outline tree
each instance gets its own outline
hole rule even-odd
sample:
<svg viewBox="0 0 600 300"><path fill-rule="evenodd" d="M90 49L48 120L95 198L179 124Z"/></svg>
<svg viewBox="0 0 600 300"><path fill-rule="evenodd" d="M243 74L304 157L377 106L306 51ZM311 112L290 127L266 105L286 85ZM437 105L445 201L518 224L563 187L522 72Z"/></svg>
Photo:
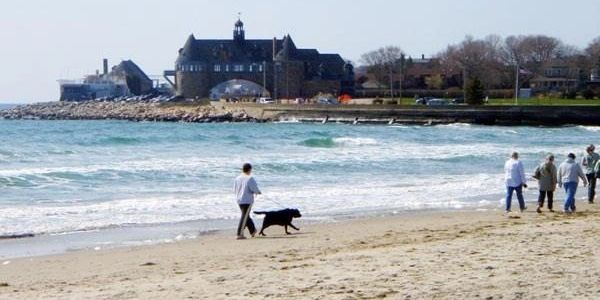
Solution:
<svg viewBox="0 0 600 300"><path fill-rule="evenodd" d="M514 66L518 66L523 69L526 69L530 72L536 75L543 75L543 68L552 58L565 57L571 55L574 49L566 45L561 41L555 38L543 35L522 35L518 36L510 36L505 39L503 50L503 55L507 64Z"/></svg>
<svg viewBox="0 0 600 300"><path fill-rule="evenodd" d="M585 50L585 53L587 57L590 69L596 69L596 72L600 72L600 36L599 36L592 41Z"/></svg>
<svg viewBox="0 0 600 300"><path fill-rule="evenodd" d="M392 96L393 98L394 75L399 73L401 79L405 62L405 55L401 48L394 46L388 46L363 54L361 58L362 63L367 66L367 71L375 76L375 79L381 83L389 82Z"/></svg>
<svg viewBox="0 0 600 300"><path fill-rule="evenodd" d="M484 103L485 93L485 88L480 79L476 77L469 80L467 85L466 92L466 97L465 102L470 105L480 105Z"/></svg>
<svg viewBox="0 0 600 300"><path fill-rule="evenodd" d="M483 82L484 85L488 87L502 86L505 82L506 67L501 58L500 45L501 47L501 38L497 36L489 36L484 39L475 39L469 35L461 43L448 46L447 49L438 55L442 67L446 73L450 74L463 73L463 88L469 80L476 77Z"/></svg>
<svg viewBox="0 0 600 300"><path fill-rule="evenodd" d="M439 74L435 74L425 78L425 83L429 89L438 90L442 88L444 83L443 80L442 76Z"/></svg>

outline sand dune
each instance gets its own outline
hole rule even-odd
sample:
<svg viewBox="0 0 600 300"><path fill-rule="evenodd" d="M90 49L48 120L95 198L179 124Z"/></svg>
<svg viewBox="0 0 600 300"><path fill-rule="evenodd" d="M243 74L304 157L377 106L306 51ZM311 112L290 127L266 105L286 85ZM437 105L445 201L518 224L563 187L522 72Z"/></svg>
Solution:
<svg viewBox="0 0 600 300"><path fill-rule="evenodd" d="M581 212L575 215L525 213L519 219L509 219L498 211L480 212L435 212L389 217L363 219L304 227L298 235L283 236L281 228L270 228L269 237L238 241L224 233L175 244L101 251L84 251L55 256L18 259L0 267L0 299L312 299L598 299L600 295L600 208L581 205Z"/></svg>

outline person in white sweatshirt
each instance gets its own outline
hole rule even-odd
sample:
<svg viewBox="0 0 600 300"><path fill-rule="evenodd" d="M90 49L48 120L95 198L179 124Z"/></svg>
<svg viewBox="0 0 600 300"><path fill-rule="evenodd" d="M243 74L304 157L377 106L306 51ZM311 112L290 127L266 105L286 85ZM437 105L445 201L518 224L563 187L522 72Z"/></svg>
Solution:
<svg viewBox="0 0 600 300"><path fill-rule="evenodd" d="M248 163L245 163L242 169L243 173L236 178L234 182L234 191L236 199L241 211L241 216L237 231L237 239L245 239L244 232L244 228L248 228L253 238L256 233L256 228L250 216L251 209L254 202L254 196L262 194L255 180L251 175L252 171L252 165Z"/></svg>
<svg viewBox="0 0 600 300"><path fill-rule="evenodd" d="M566 193L566 197L564 205L564 213L572 213L576 211L575 198L580 178L584 183L584 187L586 187L588 183L586 176L582 169L580 165L575 162L576 157L574 153L570 153L567 158L560 166L558 172L558 181L559 187L564 187Z"/></svg>
<svg viewBox="0 0 600 300"><path fill-rule="evenodd" d="M511 212L511 208L513 193L516 192L521 212L522 212L526 209L523 194L523 187L527 188L526 178L523 165L521 161L519 161L519 155L517 152L513 152L509 160L505 164L504 168L505 172L506 194L506 212L509 213Z"/></svg>

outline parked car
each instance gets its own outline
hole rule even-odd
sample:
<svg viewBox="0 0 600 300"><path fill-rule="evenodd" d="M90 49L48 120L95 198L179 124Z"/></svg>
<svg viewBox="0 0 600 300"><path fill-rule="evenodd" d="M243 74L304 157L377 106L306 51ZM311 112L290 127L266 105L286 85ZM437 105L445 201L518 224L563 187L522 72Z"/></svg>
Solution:
<svg viewBox="0 0 600 300"><path fill-rule="evenodd" d="M444 106L449 105L449 101L445 99L439 99L435 98L437 99L431 99L428 101L427 102L427 106Z"/></svg>
<svg viewBox="0 0 600 300"><path fill-rule="evenodd" d="M465 101L464 97L456 97L458 98L454 98L452 101L453 104L464 104L465 102Z"/></svg>
<svg viewBox="0 0 600 300"><path fill-rule="evenodd" d="M320 104L331 105L335 105L339 103L336 99L324 98L320 98L317 103Z"/></svg>
<svg viewBox="0 0 600 300"><path fill-rule="evenodd" d="M274 104L275 102L272 98L266 97L261 97L258 102L260 104Z"/></svg>
<svg viewBox="0 0 600 300"><path fill-rule="evenodd" d="M434 98L430 97L422 97L424 98L420 98L415 101L416 104L419 105L427 105L428 101Z"/></svg>

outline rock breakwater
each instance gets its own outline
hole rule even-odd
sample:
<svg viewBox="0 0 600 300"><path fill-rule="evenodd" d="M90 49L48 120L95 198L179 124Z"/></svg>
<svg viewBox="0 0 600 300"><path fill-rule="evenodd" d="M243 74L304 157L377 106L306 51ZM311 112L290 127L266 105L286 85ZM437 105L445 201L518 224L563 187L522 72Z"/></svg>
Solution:
<svg viewBox="0 0 600 300"><path fill-rule="evenodd" d="M249 116L243 109L219 107L212 105L203 105L190 102L174 103L123 102L105 102L89 101L87 102L57 102L39 103L19 106L6 110L0 111L0 118L7 119L31 119L54 120L103 120L107 119L137 121L195 122L203 123L218 122L255 122L259 120Z"/></svg>

